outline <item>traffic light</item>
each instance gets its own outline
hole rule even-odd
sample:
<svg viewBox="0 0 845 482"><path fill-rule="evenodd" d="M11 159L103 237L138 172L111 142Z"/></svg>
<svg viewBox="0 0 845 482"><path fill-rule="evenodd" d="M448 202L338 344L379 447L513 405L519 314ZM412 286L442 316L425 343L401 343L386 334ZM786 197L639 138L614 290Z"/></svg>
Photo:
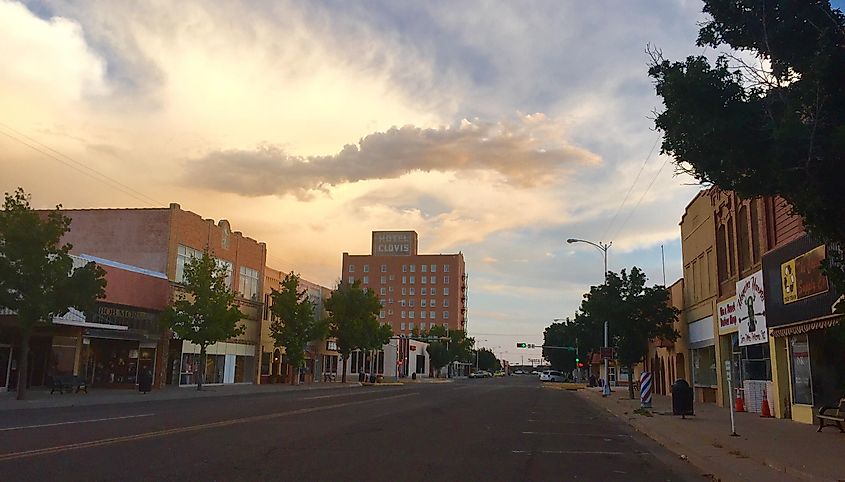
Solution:
<svg viewBox="0 0 845 482"><path fill-rule="evenodd" d="M516 347L519 348L526 348L527 346L527 344L525 343L516 343Z"/></svg>
<svg viewBox="0 0 845 482"><path fill-rule="evenodd" d="M577 364L578 369L579 368L583 368L584 366L584 364L579 362Z"/></svg>
<svg viewBox="0 0 845 482"><path fill-rule="evenodd" d="M576 356L575 361L576 363L580 363L580 359L577 357Z"/></svg>

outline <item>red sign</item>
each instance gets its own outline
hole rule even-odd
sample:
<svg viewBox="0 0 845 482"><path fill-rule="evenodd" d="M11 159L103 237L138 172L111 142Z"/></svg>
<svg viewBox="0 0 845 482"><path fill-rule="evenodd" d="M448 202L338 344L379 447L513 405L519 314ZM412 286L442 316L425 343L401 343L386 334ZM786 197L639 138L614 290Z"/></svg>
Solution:
<svg viewBox="0 0 845 482"><path fill-rule="evenodd" d="M602 347L601 350L601 357L605 359L612 359L613 357L613 348L609 347Z"/></svg>
<svg viewBox="0 0 845 482"><path fill-rule="evenodd" d="M410 347L410 351L416 351L416 347L415 345L411 345Z"/></svg>

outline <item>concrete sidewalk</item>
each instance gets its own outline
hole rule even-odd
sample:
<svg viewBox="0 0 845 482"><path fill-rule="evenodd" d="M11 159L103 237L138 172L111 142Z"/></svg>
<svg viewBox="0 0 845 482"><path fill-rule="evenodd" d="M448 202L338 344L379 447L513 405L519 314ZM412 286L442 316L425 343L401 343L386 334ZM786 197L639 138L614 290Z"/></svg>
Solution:
<svg viewBox="0 0 845 482"><path fill-rule="evenodd" d="M779 419L762 418L756 413L735 413L737 437L731 437L730 410L711 404L696 404L695 409L696 415L685 419L671 415L671 397L654 395L652 407L649 413L634 412L641 406L639 400L628 400L628 389L619 386L608 398L601 397L600 391L593 389L581 390L577 394L593 403L599 405L699 468L702 474L719 481L791 481L798 480L845 481L845 436L835 428L827 428L821 433L816 432L817 426Z"/></svg>
<svg viewBox="0 0 845 482"><path fill-rule="evenodd" d="M12 410L80 406L85 406L154 401L235 396L257 394L269 394L301 391L345 388L360 388L361 384L356 381L344 384L339 382L305 384L296 386L287 384L266 384L262 385L244 384L204 386L202 391L197 391L195 387L174 387L170 386L144 394L131 389L102 389L90 388L88 393L56 393L51 395L49 389L35 388L27 392L28 399L19 401L15 399L16 392L0 393L0 412Z"/></svg>

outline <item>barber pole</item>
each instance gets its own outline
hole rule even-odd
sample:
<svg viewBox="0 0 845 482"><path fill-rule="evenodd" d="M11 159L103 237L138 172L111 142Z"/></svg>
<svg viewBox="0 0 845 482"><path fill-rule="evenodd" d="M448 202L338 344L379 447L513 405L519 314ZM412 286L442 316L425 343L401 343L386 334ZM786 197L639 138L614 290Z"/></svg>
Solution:
<svg viewBox="0 0 845 482"><path fill-rule="evenodd" d="M652 376L651 372L643 371L640 376L640 388L641 408L652 408Z"/></svg>

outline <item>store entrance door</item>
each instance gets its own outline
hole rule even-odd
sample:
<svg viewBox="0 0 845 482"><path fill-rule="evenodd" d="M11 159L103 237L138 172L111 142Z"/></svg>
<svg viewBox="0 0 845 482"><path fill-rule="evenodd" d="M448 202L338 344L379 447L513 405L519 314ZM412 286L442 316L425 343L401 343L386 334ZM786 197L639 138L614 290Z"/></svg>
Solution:
<svg viewBox="0 0 845 482"><path fill-rule="evenodd" d="M12 355L10 345L0 345L0 392L7 392L10 378Z"/></svg>

